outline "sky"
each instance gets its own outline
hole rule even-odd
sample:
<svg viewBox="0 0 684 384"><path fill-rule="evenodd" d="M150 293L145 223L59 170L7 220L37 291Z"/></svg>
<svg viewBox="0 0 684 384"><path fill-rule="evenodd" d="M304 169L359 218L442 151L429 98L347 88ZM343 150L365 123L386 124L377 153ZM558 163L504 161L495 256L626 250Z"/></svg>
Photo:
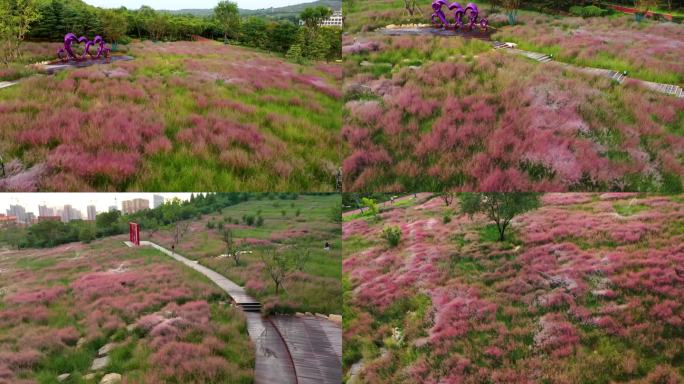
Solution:
<svg viewBox="0 0 684 384"><path fill-rule="evenodd" d="M185 9L211 9L215 7L219 0L85 0L86 3L92 5L104 8L117 8L124 6L129 9L137 9L144 5L150 6L155 9L174 10ZM258 9L274 7L274 8L291 5L315 1L312 0L231 0L238 3L239 8L248 9Z"/></svg>
<svg viewBox="0 0 684 384"><path fill-rule="evenodd" d="M190 198L191 193L0 193L0 214L5 214L10 205L18 204L23 206L27 212L33 212L37 217L38 213L38 205L46 205L49 207L62 207L66 204L71 204L73 208L78 209L85 215L87 205L95 204L97 212L103 212L108 210L109 206L117 205L117 209L121 209L121 201L139 198L143 198L150 201L150 207L153 203L153 195L157 194L163 196L166 201L176 196L182 200L186 200Z"/></svg>

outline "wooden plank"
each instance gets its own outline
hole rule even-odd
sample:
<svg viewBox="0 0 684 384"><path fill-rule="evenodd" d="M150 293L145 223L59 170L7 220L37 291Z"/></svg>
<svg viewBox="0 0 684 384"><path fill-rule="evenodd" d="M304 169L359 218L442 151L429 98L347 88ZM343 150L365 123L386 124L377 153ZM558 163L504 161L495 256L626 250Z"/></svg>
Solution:
<svg viewBox="0 0 684 384"><path fill-rule="evenodd" d="M338 327L336 332L333 328L324 329L321 323L329 320L314 317L274 316L272 320L285 340L293 359L298 380L300 384L338 384L342 381L341 358L341 328ZM331 339L337 340L331 343Z"/></svg>

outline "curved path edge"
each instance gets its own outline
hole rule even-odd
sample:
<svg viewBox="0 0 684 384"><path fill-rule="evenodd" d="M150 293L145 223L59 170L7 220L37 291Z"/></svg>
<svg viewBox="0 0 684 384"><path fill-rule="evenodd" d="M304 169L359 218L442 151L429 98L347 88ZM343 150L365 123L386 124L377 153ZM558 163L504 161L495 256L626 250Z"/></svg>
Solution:
<svg viewBox="0 0 684 384"><path fill-rule="evenodd" d="M299 383L291 353L283 337L270 319L262 317L260 312L244 312L247 322L248 333L255 346L255 384L271 384L275 383L290 384L295 384ZM222 289L227 292L238 305L245 302L257 302L254 298L247 294L243 288L215 271L201 265L197 262L184 257L152 242L146 241L141 241L139 246L150 246L195 270L201 273ZM131 242L125 240L124 244L129 247L135 247Z"/></svg>

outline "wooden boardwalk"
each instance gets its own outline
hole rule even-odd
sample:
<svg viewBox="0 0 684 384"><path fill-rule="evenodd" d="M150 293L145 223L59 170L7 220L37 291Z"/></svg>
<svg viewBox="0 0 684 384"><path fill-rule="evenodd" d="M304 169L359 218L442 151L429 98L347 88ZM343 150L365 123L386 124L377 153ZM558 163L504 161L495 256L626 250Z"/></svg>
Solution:
<svg viewBox="0 0 684 384"><path fill-rule="evenodd" d="M554 62L558 64L577 71L593 75L607 77L615 81L620 84L623 84L627 78L627 74L620 72L606 69L587 67L583 67L571 64L559 62ZM630 78L630 81L635 82L643 87L656 92L680 98L684 98L684 89L677 85L657 83L642 80L638 79ZM508 45L508 44L493 40L492 44L495 49L504 51L510 53L523 56L539 62L546 63L553 61L553 57L540 53L521 50Z"/></svg>
<svg viewBox="0 0 684 384"><path fill-rule="evenodd" d="M271 319L279 330L291 353L298 381L301 384L339 384L342 380L342 332L340 327L326 319L312 316L301 317L293 316L275 316Z"/></svg>
<svg viewBox="0 0 684 384"><path fill-rule="evenodd" d="M164 253L191 268L201 273L207 277L213 282L227 292L236 304L244 309L259 311L260 307L258 300L247 294L244 288L238 285L224 276L200 264L196 261L188 259L182 256L156 244L148 241L140 241L141 246L150 246Z"/></svg>
<svg viewBox="0 0 684 384"><path fill-rule="evenodd" d="M260 313L249 312L245 312L247 318L248 330L249 335L255 346L256 359L255 370L255 384L269 384L273 383L290 384L294 384L298 383L292 358L286 344L285 344L278 331L270 320L262 317Z"/></svg>

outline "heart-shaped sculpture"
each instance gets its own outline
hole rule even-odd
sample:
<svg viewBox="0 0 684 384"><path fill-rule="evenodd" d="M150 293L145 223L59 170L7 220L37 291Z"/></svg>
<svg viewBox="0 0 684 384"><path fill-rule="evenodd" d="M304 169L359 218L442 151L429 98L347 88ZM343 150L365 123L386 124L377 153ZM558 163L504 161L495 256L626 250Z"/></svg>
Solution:
<svg viewBox="0 0 684 384"><path fill-rule="evenodd" d="M96 36L94 40L89 40L84 36L77 38L75 34L69 32L64 39L64 47L59 50L57 54L59 59L66 62L68 59L79 60L85 60L88 54L93 59L99 58L103 56L107 59L109 57L110 49L105 47L105 43L101 36ZM82 54L79 58L73 51L72 46L75 43L80 44L85 43L84 49ZM98 45L99 47L96 55L94 57L90 50L91 46Z"/></svg>
<svg viewBox="0 0 684 384"><path fill-rule="evenodd" d="M432 7L434 12L431 17L433 25L438 28L451 29L459 29L464 27L463 18L468 17L468 26L471 31L475 26L479 24L480 28L485 31L488 29L488 22L486 18L481 18L478 23L479 14L479 10L476 4L470 3L464 8L458 3L449 4L446 0L434 0ZM445 14L442 10L442 6L445 6L454 13L454 26L452 27Z"/></svg>

